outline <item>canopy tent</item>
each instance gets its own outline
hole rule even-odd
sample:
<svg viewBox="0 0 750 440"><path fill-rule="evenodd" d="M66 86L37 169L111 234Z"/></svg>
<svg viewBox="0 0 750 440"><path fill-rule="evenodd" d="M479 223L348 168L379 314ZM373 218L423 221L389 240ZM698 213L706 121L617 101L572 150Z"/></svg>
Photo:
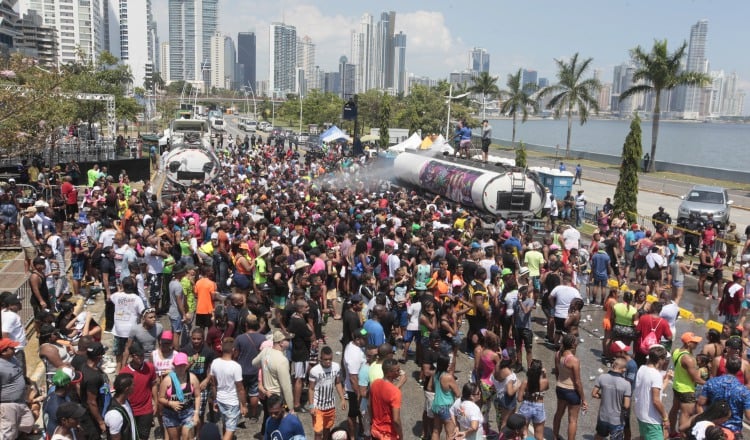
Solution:
<svg viewBox="0 0 750 440"><path fill-rule="evenodd" d="M334 125L327 130L323 132L320 137L323 142L331 142L340 139L344 139L351 142L351 138L339 128Z"/></svg>
<svg viewBox="0 0 750 440"><path fill-rule="evenodd" d="M433 143L433 141L431 137L429 136L427 136L422 142L419 147L419 149L425 150L430 149Z"/></svg>
<svg viewBox="0 0 750 440"><path fill-rule="evenodd" d="M368 142L379 141L380 139L380 137L376 135L369 134L362 137L360 138L361 142Z"/></svg>
<svg viewBox="0 0 750 440"><path fill-rule="evenodd" d="M433 142L429 149L438 154L447 153L452 156L455 152L454 148L450 144L449 142L446 142L445 138L440 134Z"/></svg>
<svg viewBox="0 0 750 440"><path fill-rule="evenodd" d="M413 151L418 149L422 142L422 140L419 134L415 132L412 136L400 143L389 148L388 151L396 152L399 153L404 152L407 150L411 150Z"/></svg>

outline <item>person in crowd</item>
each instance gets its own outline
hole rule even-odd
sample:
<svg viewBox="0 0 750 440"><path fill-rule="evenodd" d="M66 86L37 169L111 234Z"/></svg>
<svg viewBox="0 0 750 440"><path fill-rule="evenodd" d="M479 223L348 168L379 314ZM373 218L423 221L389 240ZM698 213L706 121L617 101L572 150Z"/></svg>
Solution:
<svg viewBox="0 0 750 440"><path fill-rule="evenodd" d="M288 412L285 408L284 401L282 397L273 393L268 399L267 403L269 414L264 426L266 434L264 440L300 440L305 438L305 432L301 422L295 413Z"/></svg>
<svg viewBox="0 0 750 440"><path fill-rule="evenodd" d="M321 440L328 437L336 419L336 403L334 395L338 394L342 411L347 409L347 403L340 377L341 369L340 365L333 361L333 352L330 347L326 346L320 350L319 364L310 369L309 379L308 400L311 405L311 413L313 420L313 428L316 440Z"/></svg>
<svg viewBox="0 0 750 440"><path fill-rule="evenodd" d="M731 431L736 437L742 438L743 424L743 418L750 418L750 391L737 378L737 374L741 372L742 364L742 360L737 357L732 357L726 361L726 372L720 375L711 377L702 388L698 401L698 405L704 407L720 400L726 401L731 409L731 415L728 420L724 421L721 425Z"/></svg>
<svg viewBox="0 0 750 440"><path fill-rule="evenodd" d="M402 395L401 391L394 383L400 376L400 367L397 361L393 359L387 359L383 366L384 377L373 382L370 387L370 413L372 417L371 433L374 439L398 439L403 438L403 429L401 415ZM433 427L433 440L435 431Z"/></svg>
<svg viewBox="0 0 750 440"><path fill-rule="evenodd" d="M293 402L293 392L292 381L289 366L289 362L284 354L288 349L291 336L279 330L275 330L272 334L272 347L263 349L252 361L253 366L260 369L262 376L262 389L265 394L262 400L264 404L264 419L262 425L264 430L270 416L269 409L269 398L273 395L281 396L282 402L288 405ZM294 413L293 407L290 412Z"/></svg>
<svg viewBox="0 0 750 440"><path fill-rule="evenodd" d="M576 336L568 334L563 337L560 349L555 355L555 364L557 407L553 422L553 432L557 436L560 430L562 417L567 410L568 414L568 438L575 438L580 409L587 410L588 406L585 396L581 379L581 368L580 361L576 356L576 351L578 344L578 340Z"/></svg>
<svg viewBox="0 0 750 440"><path fill-rule="evenodd" d="M592 397L601 400L597 419L595 440L600 440L608 438L618 438L624 434L624 425L622 415L624 411L630 408L632 391L630 383L623 376L626 370L626 359L618 358L613 361L609 372L601 375L597 378L592 393Z"/></svg>
<svg viewBox="0 0 750 440"><path fill-rule="evenodd" d="M635 387L632 394L634 411L638 422L639 431L644 440L663 440L669 432L669 420L668 413L662 399L662 391L673 377L673 372L667 371L665 375L661 374L667 367L669 360L668 353L664 347L657 345L649 349L646 364L639 368L635 382Z"/></svg>
<svg viewBox="0 0 750 440"><path fill-rule="evenodd" d="M134 388L134 377L126 373L121 373L116 376L114 382L114 395L110 402L109 407L104 417L104 419L109 437L114 440L138 440L139 436L134 414L129 399L133 392ZM179 436L175 436L174 439L179 439Z"/></svg>
<svg viewBox="0 0 750 440"><path fill-rule="evenodd" d="M0 437L10 439L19 437L20 433L29 434L34 429L34 419L26 400L26 383L24 374L15 359L15 350L18 346L18 342L3 337L0 341L0 382L2 386L2 395L0 399Z"/></svg>
<svg viewBox="0 0 750 440"><path fill-rule="evenodd" d="M223 440L232 440L241 418L247 416L248 411L247 398L242 380L242 367L232 359L235 342L233 338L225 338L222 342L222 357L214 360L211 365L209 374L216 390L215 403L216 409L221 415L224 426ZM197 424L200 407L196 404L195 424ZM199 389L200 385L195 377L191 375L195 383Z"/></svg>
<svg viewBox="0 0 750 440"><path fill-rule="evenodd" d="M162 408L163 425L166 429L170 439L190 439L193 430L199 423L200 401L200 383L197 377L189 371L189 362L186 353L176 352L173 361L173 370L161 379L158 395L159 404ZM220 406L219 389L217 385L217 401Z"/></svg>
<svg viewBox="0 0 750 440"><path fill-rule="evenodd" d="M84 433L80 426L80 421L86 414L86 410L79 403L73 402L64 402L58 406L55 415L55 429L50 434L50 440L76 440L83 437Z"/></svg>

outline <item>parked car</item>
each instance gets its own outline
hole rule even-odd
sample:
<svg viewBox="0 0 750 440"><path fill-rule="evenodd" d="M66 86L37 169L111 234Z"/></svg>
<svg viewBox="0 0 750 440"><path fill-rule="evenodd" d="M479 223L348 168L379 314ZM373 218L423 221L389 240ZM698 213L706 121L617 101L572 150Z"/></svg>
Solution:
<svg viewBox="0 0 750 440"><path fill-rule="evenodd" d="M678 224L682 224L689 218L690 214L694 214L704 220L707 220L708 214L712 214L714 222L719 224L721 227L725 227L729 222L731 206L734 202L729 199L726 189L721 187L702 185L694 185L687 194L681 197L682 201L678 209Z"/></svg>
<svg viewBox="0 0 750 440"><path fill-rule="evenodd" d="M281 127L275 126L277 127L273 127L271 131L271 135L275 138L280 137L284 137L284 131Z"/></svg>
<svg viewBox="0 0 750 440"><path fill-rule="evenodd" d="M248 132L255 132L258 124L257 121L248 118L241 118L238 124L238 128L241 130Z"/></svg>
<svg viewBox="0 0 750 440"><path fill-rule="evenodd" d="M302 132L298 135L297 139L297 143L301 145L305 145L307 142L310 135L308 132Z"/></svg>
<svg viewBox="0 0 750 440"><path fill-rule="evenodd" d="M269 132L271 128L271 124L270 123L266 121L259 122L257 128L264 132Z"/></svg>

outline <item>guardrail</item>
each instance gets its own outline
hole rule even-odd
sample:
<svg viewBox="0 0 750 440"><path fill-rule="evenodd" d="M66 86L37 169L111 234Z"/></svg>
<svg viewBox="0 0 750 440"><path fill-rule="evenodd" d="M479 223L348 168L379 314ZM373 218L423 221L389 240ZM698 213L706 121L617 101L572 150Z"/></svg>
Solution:
<svg viewBox="0 0 750 440"><path fill-rule="evenodd" d="M21 302L21 310L18 312L25 328L27 327L33 322L34 316L30 300L33 294L28 277L21 286L17 288L14 292Z"/></svg>

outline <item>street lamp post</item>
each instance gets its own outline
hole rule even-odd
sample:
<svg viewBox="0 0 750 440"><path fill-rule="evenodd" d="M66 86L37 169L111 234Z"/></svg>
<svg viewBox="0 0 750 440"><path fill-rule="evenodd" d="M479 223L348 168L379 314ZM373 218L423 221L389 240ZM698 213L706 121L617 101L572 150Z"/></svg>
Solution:
<svg viewBox="0 0 750 440"><path fill-rule="evenodd" d="M469 95L469 92L465 93L455 96L452 95L453 84L450 84L449 91L449 95L443 97L447 99L448 109L447 119L446 126L446 140L450 139L450 124L451 108L451 104L454 99L460 99Z"/></svg>
<svg viewBox="0 0 750 440"><path fill-rule="evenodd" d="M253 100L253 119L257 121L257 108L255 95L251 84L248 81L248 85L245 88L245 92L247 97L247 89L249 89Z"/></svg>

